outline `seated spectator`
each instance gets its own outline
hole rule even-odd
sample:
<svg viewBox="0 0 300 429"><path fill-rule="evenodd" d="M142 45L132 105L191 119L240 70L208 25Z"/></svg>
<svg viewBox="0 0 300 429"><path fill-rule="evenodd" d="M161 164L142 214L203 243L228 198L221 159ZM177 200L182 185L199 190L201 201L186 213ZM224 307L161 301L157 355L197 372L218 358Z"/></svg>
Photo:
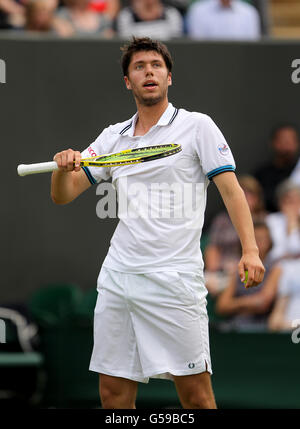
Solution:
<svg viewBox="0 0 300 429"><path fill-rule="evenodd" d="M263 164L253 174L260 183L263 189L266 208L269 212L274 212L278 210L275 194L275 189L281 182L290 177L291 174L295 167L298 160L299 144L299 138L297 130L292 124L280 124L273 129L271 133L270 140L272 153L272 160Z"/></svg>
<svg viewBox="0 0 300 429"><path fill-rule="evenodd" d="M254 223L255 236L259 251L259 255L266 269L263 282L258 286L246 289L240 279L238 273L233 273L224 291L217 297L215 311L219 315L228 317L220 327L237 330L246 330L253 329L258 330L263 330L267 329L267 323L269 315L277 293L278 283L281 274L281 270L279 266L272 266L268 256L272 246L272 242L268 227L265 223L259 221Z"/></svg>
<svg viewBox="0 0 300 429"><path fill-rule="evenodd" d="M288 179L279 185L276 191L279 209L278 212L269 214L266 218L266 223L268 224L273 242L273 246L271 256L272 260L277 261L288 258L294 257L300 254L300 187Z"/></svg>
<svg viewBox="0 0 300 429"><path fill-rule="evenodd" d="M106 13L109 17L111 20L115 20L120 10L120 0L90 0L89 5L89 9L95 11L99 13Z"/></svg>
<svg viewBox="0 0 300 429"><path fill-rule="evenodd" d="M117 19L117 27L118 35L122 38L128 39L133 36L140 37L148 37L157 39L167 40L173 38L183 36L183 21L179 12L173 7L164 6L160 0L131 0L130 6L122 9Z"/></svg>
<svg viewBox="0 0 300 429"><path fill-rule="evenodd" d="M291 181L299 186L300 186L300 158L299 158L294 169L292 171L290 177L289 177Z"/></svg>
<svg viewBox="0 0 300 429"><path fill-rule="evenodd" d="M175 7L181 14L183 16L185 16L186 13L191 1L189 0L163 0L163 4L169 6Z"/></svg>
<svg viewBox="0 0 300 429"><path fill-rule="evenodd" d="M54 14L56 3L51 0L29 0L26 5L25 20L25 30L33 32L51 32L55 33L54 24Z"/></svg>
<svg viewBox="0 0 300 429"><path fill-rule="evenodd" d="M279 282L278 295L272 312L269 318L268 323L269 329L272 331L289 331L297 326L293 326L293 322L300 321L300 279L299 275L300 267L300 259L298 259L286 261L282 263L282 273Z"/></svg>
<svg viewBox="0 0 300 429"><path fill-rule="evenodd" d="M198 39L236 39L240 40L245 39L258 39L261 33L259 13L255 7L240 0L204 0L195 2L189 7L186 18L187 33L191 38Z"/></svg>
<svg viewBox="0 0 300 429"><path fill-rule="evenodd" d="M213 221L209 233L208 244L206 247L204 255L205 263L205 275L207 288L210 294L215 295L223 289L228 281L228 277L234 271L236 271L236 266L240 259L241 253L240 240L227 212L225 211L217 215ZM264 204L262 189L256 179L248 175L238 177L240 185L244 191L254 221L255 220L263 220L266 215Z"/></svg>
<svg viewBox="0 0 300 429"><path fill-rule="evenodd" d="M89 4L89 0L64 0L65 6L60 8L57 12L56 17L65 24L65 28L67 35L73 35L77 34L82 35L97 35L106 38L112 37L114 33L112 29L112 19L105 13L98 13L90 9Z"/></svg>
<svg viewBox="0 0 300 429"><path fill-rule="evenodd" d="M23 26L22 30L29 32L34 32L52 34L64 37L71 35L70 30L65 23L55 16L55 14L58 2L57 0L28 0L25 7L25 22Z"/></svg>
<svg viewBox="0 0 300 429"><path fill-rule="evenodd" d="M9 29L22 27L24 25L25 17L25 7L20 3L14 0L0 0L0 29Z"/></svg>
<svg viewBox="0 0 300 429"><path fill-rule="evenodd" d="M253 221L260 221L264 220L267 214L265 207L265 203L264 199L263 190L259 183L253 176L249 175L243 175L238 177L238 180L240 185L244 191L249 207L252 217Z"/></svg>

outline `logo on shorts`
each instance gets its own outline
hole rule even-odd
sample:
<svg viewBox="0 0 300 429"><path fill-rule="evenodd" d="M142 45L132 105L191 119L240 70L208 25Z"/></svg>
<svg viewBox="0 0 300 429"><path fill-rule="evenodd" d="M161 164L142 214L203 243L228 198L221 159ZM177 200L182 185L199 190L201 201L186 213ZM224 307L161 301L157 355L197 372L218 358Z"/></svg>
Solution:
<svg viewBox="0 0 300 429"><path fill-rule="evenodd" d="M195 367L195 364L193 363L189 363L188 366L191 370L192 369Z"/></svg>
<svg viewBox="0 0 300 429"><path fill-rule="evenodd" d="M223 145L219 145L218 148L219 152L223 155L226 155L228 152L229 151L229 147L224 143Z"/></svg>

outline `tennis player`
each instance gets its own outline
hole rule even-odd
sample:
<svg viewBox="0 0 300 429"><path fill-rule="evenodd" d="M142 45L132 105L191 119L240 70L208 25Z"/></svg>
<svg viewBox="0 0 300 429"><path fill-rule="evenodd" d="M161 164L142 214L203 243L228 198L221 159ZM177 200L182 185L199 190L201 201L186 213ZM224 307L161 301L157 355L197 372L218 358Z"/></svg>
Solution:
<svg viewBox="0 0 300 429"><path fill-rule="evenodd" d="M210 117L204 114L175 108L168 100L168 88L172 83L172 58L165 44L146 38L136 38L123 48L122 63L125 85L133 94L138 112L127 121L110 126L82 153L68 149L56 154L54 158L60 168L52 174L52 200L58 204L69 203L90 186L111 177L117 191L119 202L126 200L126 208L119 211L119 222L110 244L109 250L100 272L97 285L98 295L94 317L94 346L89 369L100 373L100 397L103 408L135 408L138 382L148 382L150 376L174 380L182 407L190 409L204 408L211 409L216 407L211 381L211 366L206 305L206 291L203 275L203 261L200 249L200 240L204 217L207 186L211 180L216 184L240 238L243 253L237 269L242 282L245 278L245 270L249 270L246 288L258 285L264 278L264 267L258 255L250 212L243 192L235 176L235 163L230 149L222 133ZM80 158L116 152L125 149L177 142L182 146L182 151L170 157L132 166L105 168L79 168Z"/></svg>

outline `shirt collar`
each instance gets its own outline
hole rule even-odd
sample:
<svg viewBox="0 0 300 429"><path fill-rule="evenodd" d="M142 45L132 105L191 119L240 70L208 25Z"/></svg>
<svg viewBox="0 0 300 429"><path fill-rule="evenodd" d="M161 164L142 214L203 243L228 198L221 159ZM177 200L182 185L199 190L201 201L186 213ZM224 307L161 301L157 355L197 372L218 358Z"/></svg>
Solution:
<svg viewBox="0 0 300 429"><path fill-rule="evenodd" d="M174 108L172 104L168 102L168 106L158 121L154 126L165 126L172 123L176 116L178 112L178 109ZM135 127L138 117L138 112L136 112L136 114L131 118L130 122L126 128L127 129L122 132L122 135L126 135L132 137L134 132Z"/></svg>
<svg viewBox="0 0 300 429"><path fill-rule="evenodd" d="M169 124L172 119L173 116L177 110L176 107L175 109L171 103L169 103L167 108L162 115L156 125L159 126L164 126Z"/></svg>

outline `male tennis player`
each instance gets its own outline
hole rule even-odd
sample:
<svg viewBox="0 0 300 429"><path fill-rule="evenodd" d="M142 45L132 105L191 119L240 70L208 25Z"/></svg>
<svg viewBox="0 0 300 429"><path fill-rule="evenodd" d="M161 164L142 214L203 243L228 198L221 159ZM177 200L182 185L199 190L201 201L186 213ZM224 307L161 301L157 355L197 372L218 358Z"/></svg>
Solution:
<svg viewBox="0 0 300 429"><path fill-rule="evenodd" d="M263 280L264 268L259 258L250 212L243 192L236 179L234 159L224 137L211 118L204 114L178 109L168 102L168 88L172 82L172 59L165 45L147 38L135 39L123 49L122 64L126 88L132 91L137 107L137 113L129 120L106 128L94 142L82 153L69 149L56 154L54 158L60 168L52 176L52 200L59 205L73 200L92 184L111 177L118 193L119 200L126 198L128 211L119 213L119 223L111 241L108 253L98 277L98 298L95 310L94 329L94 347L89 370L100 373L100 395L103 408L134 408L138 382L148 382L149 376L173 379L183 408L216 408L211 382L211 367L206 306L206 290L203 277L203 261L199 245L206 201L206 191L209 181L214 180L241 240L242 256L238 268L242 282L248 269L247 287L255 286ZM109 168L79 168L79 160L84 157L116 152L125 149L177 142L182 146L182 151L170 157L142 164Z"/></svg>

